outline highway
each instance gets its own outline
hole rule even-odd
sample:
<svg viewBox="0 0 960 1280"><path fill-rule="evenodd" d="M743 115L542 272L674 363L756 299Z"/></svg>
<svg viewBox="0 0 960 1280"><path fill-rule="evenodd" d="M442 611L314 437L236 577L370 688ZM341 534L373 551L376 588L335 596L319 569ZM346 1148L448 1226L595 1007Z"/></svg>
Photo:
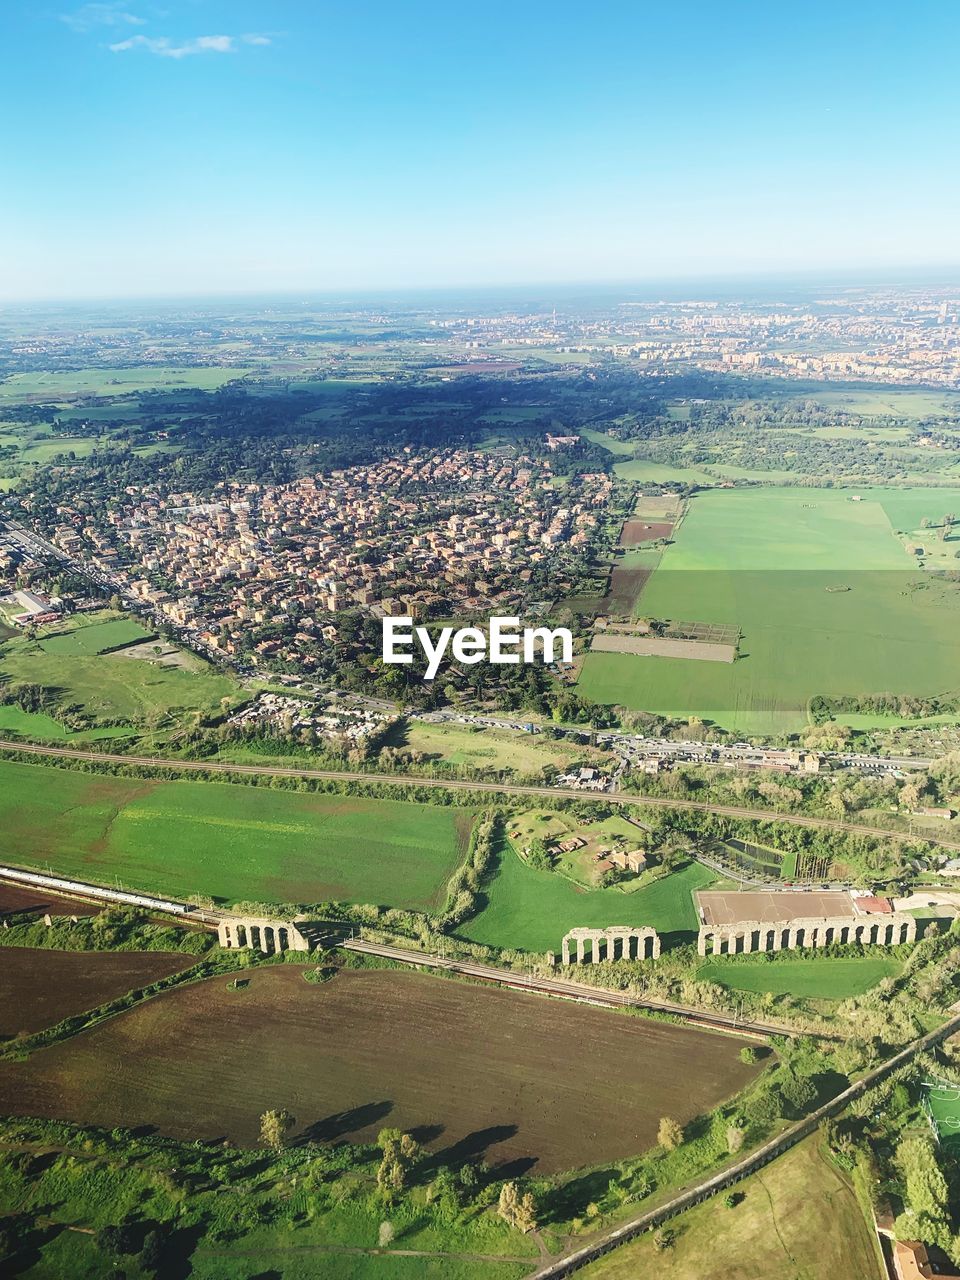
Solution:
<svg viewBox="0 0 960 1280"><path fill-rule="evenodd" d="M804 827L865 835L883 839L915 842L960 852L960 842L948 841L932 836L899 832L843 820L676 798L610 793L591 793L573 788L521 785L454 779L441 779L412 775L255 765L119 754L0 740L0 751L40 757L55 758L219 775L257 775L267 777L286 777L400 787L414 786L450 790L466 790L484 794L598 800L604 803L696 811L756 821L776 821Z"/></svg>

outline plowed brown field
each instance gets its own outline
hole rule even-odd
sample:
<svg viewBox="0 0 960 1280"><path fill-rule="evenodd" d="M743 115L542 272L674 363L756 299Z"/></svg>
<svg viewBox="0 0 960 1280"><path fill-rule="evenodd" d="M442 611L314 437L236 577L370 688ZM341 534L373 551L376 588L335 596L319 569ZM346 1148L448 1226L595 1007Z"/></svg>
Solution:
<svg viewBox="0 0 960 1280"><path fill-rule="evenodd" d="M28 1062L0 1064L0 1111L63 1118L96 1125L151 1126L182 1139L227 1137L242 1144L256 1143L259 1115L268 1108L286 1106L297 1119L297 1133L319 1139L371 1140L384 1124L413 1131L434 1150L461 1161L473 1155L546 1172L628 1156L653 1144L660 1116L671 1115L683 1122L741 1089L758 1069L739 1061L740 1042L733 1038L410 972L378 970L347 972L320 986L304 982L301 968L288 965L255 971L246 990L230 990L225 977L173 990L82 1035L33 1054Z"/></svg>
<svg viewBox="0 0 960 1280"><path fill-rule="evenodd" d="M196 960L184 954L164 952L81 952L26 948L9 946L0 948L0 1036L13 1036L20 1032L32 1033L53 1025L65 1018L95 1007L191 965Z"/></svg>

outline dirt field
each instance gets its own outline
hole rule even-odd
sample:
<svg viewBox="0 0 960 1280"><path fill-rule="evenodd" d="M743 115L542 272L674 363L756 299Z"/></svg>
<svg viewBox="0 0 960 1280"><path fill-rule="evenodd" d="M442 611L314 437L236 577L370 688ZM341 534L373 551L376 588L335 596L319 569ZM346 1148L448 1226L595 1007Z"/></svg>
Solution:
<svg viewBox="0 0 960 1280"><path fill-rule="evenodd" d="M104 907L53 895L48 890L4 883L0 883L0 918L9 913L29 911L35 914L47 913L53 916L89 916L97 914Z"/></svg>
<svg viewBox="0 0 960 1280"><path fill-rule="evenodd" d="M594 635L591 644L591 651L731 663L736 659L736 646L692 640L675 639L618 632L606 632Z"/></svg>
<svg viewBox="0 0 960 1280"><path fill-rule="evenodd" d="M25 1063L0 1063L0 1111L112 1126L152 1125L181 1139L228 1137L240 1143L256 1143L259 1115L269 1107L286 1106L297 1119L297 1132L321 1140L346 1136L370 1141L384 1124L414 1131L431 1149L461 1160L472 1156L547 1172L626 1156L651 1146L664 1113L684 1122L745 1086L758 1068L741 1064L737 1039L415 973L387 970L349 971L320 986L304 982L301 968L287 965L253 972L247 989L231 991L225 977L181 988L119 1016L88 1034L43 1050Z"/></svg>
<svg viewBox="0 0 960 1280"><path fill-rule="evenodd" d="M852 918L856 915L850 896L844 892L784 892L770 891L747 892L700 890L694 896L704 923L711 926L732 924L744 921L760 921L768 923L778 923L801 918L837 917Z"/></svg>
<svg viewBox="0 0 960 1280"><path fill-rule="evenodd" d="M642 519L630 519L625 522L621 533L619 545L623 547L632 547L663 538L670 538L674 525L670 522L648 522Z"/></svg>
<svg viewBox="0 0 960 1280"><path fill-rule="evenodd" d="M653 571L651 567L635 569L614 568L611 573L609 591L602 603L599 611L630 616L636 602Z"/></svg>
<svg viewBox="0 0 960 1280"><path fill-rule="evenodd" d="M189 956L175 953L74 952L14 947L0 948L0 1036L13 1036L20 1032L32 1033L53 1025L65 1018L92 1008L189 966L194 962Z"/></svg>

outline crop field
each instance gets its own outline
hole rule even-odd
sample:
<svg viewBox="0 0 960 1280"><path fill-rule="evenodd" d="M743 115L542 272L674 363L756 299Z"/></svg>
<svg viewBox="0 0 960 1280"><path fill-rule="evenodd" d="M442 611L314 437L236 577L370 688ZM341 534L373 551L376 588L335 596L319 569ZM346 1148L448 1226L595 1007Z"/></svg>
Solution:
<svg viewBox="0 0 960 1280"><path fill-rule="evenodd" d="M15 947L0 948L0 1038L38 1031L188 967L195 962L192 958L174 953L77 952Z"/></svg>
<svg viewBox="0 0 960 1280"><path fill-rule="evenodd" d="M605 928L613 925L652 926L662 934L695 933L699 924L691 893L716 879L713 873L696 862L630 893L615 887L587 890L552 871L535 870L508 847L501 854L498 870L484 885L485 904L480 913L462 925L459 931L464 938L488 945L536 952L559 951L561 937L571 928L580 926Z"/></svg>
<svg viewBox="0 0 960 1280"><path fill-rule="evenodd" d="M466 851L473 814L468 810L374 798L299 793L211 782L171 782L103 776L0 761L0 825L4 832L4 857L14 863L101 883L114 883L176 898L199 892L225 902L248 901L313 903L336 900L429 909L441 904L447 880Z"/></svg>
<svg viewBox="0 0 960 1280"><path fill-rule="evenodd" d="M645 616L680 622L693 618L741 627L743 634L738 661L731 665L608 653L588 654L580 680L581 691L590 698L675 716L696 715L734 729L765 734L796 729L805 724L808 701L815 694L838 695L886 692L931 696L958 687L954 640L960 623L960 589L917 568L894 531L887 513L908 503L911 520L923 504L932 516L942 517L949 491L866 490L858 503L848 491L797 488L707 492L692 498L684 521L643 590L637 608Z"/></svg>
<svg viewBox="0 0 960 1280"><path fill-rule="evenodd" d="M737 1039L416 973L386 970L348 971L323 984L307 984L299 966L282 965L253 972L248 986L234 991L224 977L179 988L117 1016L82 1036L44 1049L25 1063L0 1063L0 1109L6 1113L55 1117L106 1127L153 1125L163 1132L185 1140L227 1138L254 1146L262 1111L284 1105L297 1118L297 1132L315 1138L372 1141L383 1125L412 1131L453 1164L478 1155L495 1164L518 1161L543 1173L625 1157L653 1145L660 1117L667 1113L684 1122L744 1088L759 1068L740 1063ZM584 1051L602 1070L584 1073Z"/></svg>
<svg viewBox="0 0 960 1280"><path fill-rule="evenodd" d="M667 521L651 522L640 519L630 519L625 522L621 532L620 545L624 547L631 547L647 542L668 538L673 530L673 524Z"/></svg>
<svg viewBox="0 0 960 1280"><path fill-rule="evenodd" d="M150 639L152 634L130 619L115 619L46 634L40 642L41 649L47 654L75 656L96 656L127 645Z"/></svg>
<svg viewBox="0 0 960 1280"><path fill-rule="evenodd" d="M727 962L721 959L703 964L697 971L698 980L716 983L737 991L783 995L788 994L800 998L838 1000L862 994L886 977L896 977L901 971L902 965L892 957L872 954L863 956L831 957L811 955L795 959L778 959L774 961L732 959Z"/></svg>
<svg viewBox="0 0 960 1280"><path fill-rule="evenodd" d="M671 1280L756 1280L777 1277L783 1280L824 1280L828 1277L847 1277L851 1280L874 1280L884 1273L875 1238L866 1221L853 1188L820 1151L817 1138L813 1136L737 1186L744 1199L731 1211L720 1195L677 1217L669 1224L676 1237L667 1255L669 1263L666 1269L651 1232L582 1270L583 1280L635 1280L639 1277L669 1274Z"/></svg>

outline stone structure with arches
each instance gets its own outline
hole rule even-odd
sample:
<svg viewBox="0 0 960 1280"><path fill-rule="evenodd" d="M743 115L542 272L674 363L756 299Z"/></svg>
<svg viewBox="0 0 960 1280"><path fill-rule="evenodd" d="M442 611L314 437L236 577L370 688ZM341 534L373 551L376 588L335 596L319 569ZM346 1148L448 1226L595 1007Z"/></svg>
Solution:
<svg viewBox="0 0 960 1280"><path fill-rule="evenodd" d="M658 958L660 954L660 939L655 929L649 927L612 926L605 929L583 927L571 929L562 939L562 963L567 966L573 963L582 964L587 961L587 943L590 951L589 961L598 964L601 960ZM575 944L576 951L575 958L571 958L571 944ZM617 953L619 942L619 958Z"/></svg>
<svg viewBox="0 0 960 1280"><path fill-rule="evenodd" d="M757 920L723 924L701 925L698 936L698 952L700 956L745 954L790 949L824 947L832 944L891 945L915 941L918 921L912 916L895 913L890 915L861 918L838 917L800 918L788 921L768 922Z"/></svg>
<svg viewBox="0 0 960 1280"><path fill-rule="evenodd" d="M218 938L221 946L233 949L251 949L267 954L273 954L289 950L310 952L310 943L294 923L275 919L252 917L229 917L220 920L218 928Z"/></svg>

